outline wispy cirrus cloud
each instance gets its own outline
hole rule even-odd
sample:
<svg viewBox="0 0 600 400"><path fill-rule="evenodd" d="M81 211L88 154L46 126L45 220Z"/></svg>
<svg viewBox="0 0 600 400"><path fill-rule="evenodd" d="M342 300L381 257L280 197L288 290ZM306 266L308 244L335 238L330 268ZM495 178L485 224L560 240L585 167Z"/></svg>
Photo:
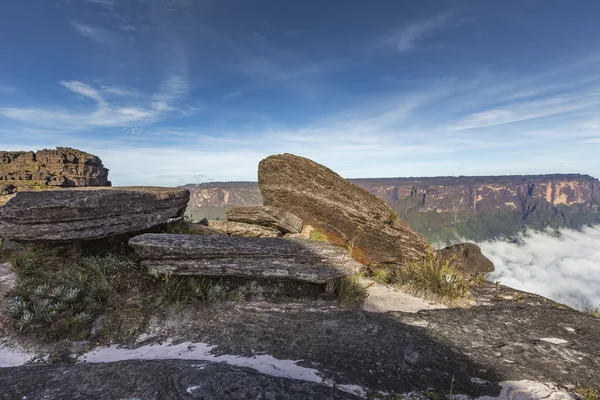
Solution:
<svg viewBox="0 0 600 400"><path fill-rule="evenodd" d="M502 108L495 108L484 111L471 114L457 121L452 127L453 130L463 130L500 125L547 117L581 111L590 110L600 106L600 92L593 91L589 93L581 93L565 95L550 96L541 100L537 100L518 102Z"/></svg>
<svg viewBox="0 0 600 400"><path fill-rule="evenodd" d="M115 41L115 37L112 33L105 29L96 27L79 22L75 20L69 20L70 24L74 27L77 32L86 37L103 44L110 44Z"/></svg>
<svg viewBox="0 0 600 400"><path fill-rule="evenodd" d="M396 30L390 35L381 41L386 45L395 47L399 52L408 52L417 49L419 46L419 42L433 35L437 32L449 26L452 16L451 14L438 15L438 16L413 23Z"/></svg>
<svg viewBox="0 0 600 400"><path fill-rule="evenodd" d="M59 81L61 85L70 91L84 98L92 100L95 104L94 109L88 112L62 108L32 108L0 107L0 116L11 120L49 127L81 128L90 127L123 127L143 125L155 122L168 113L179 111L175 104L187 91L188 87L185 79L172 76L167 79L156 93L148 98L138 98L134 104L123 105L119 103L108 101L106 93L123 96L138 95L139 92L128 89L122 89L114 87L105 87L97 88L79 81Z"/></svg>

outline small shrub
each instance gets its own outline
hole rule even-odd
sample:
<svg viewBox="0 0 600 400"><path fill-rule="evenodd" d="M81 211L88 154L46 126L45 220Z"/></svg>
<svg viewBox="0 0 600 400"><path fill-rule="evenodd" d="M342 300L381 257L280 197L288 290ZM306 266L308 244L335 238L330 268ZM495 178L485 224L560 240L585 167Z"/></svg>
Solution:
<svg viewBox="0 0 600 400"><path fill-rule="evenodd" d="M393 272L392 283L412 289L416 294L429 295L436 297L443 300L454 301L466 297L468 293L469 282L463 274L454 267L450 260L443 262L430 252L421 260L408 262Z"/></svg>
<svg viewBox="0 0 600 400"><path fill-rule="evenodd" d="M600 392L597 390L590 387L579 387L574 390L574 393L577 397L578 398L582 400L600 400Z"/></svg>
<svg viewBox="0 0 600 400"><path fill-rule="evenodd" d="M339 305L343 307L356 308L361 308L368 295L367 288L360 283L360 274L357 274L340 279L337 285L336 290Z"/></svg>
<svg viewBox="0 0 600 400"><path fill-rule="evenodd" d="M310 237L309 235L310 240L325 242L328 242L327 238L325 234L317 230L313 229L310 233Z"/></svg>

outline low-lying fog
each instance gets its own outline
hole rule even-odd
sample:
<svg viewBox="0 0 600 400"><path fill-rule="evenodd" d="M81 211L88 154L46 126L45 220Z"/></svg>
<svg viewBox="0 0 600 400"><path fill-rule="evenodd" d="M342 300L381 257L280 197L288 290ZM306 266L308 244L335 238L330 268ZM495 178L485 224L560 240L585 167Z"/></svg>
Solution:
<svg viewBox="0 0 600 400"><path fill-rule="evenodd" d="M513 242L506 240L497 240L478 243L485 255L494 262L496 271L488 277L490 281L499 281L505 285L526 291L536 293L576 308L591 306L596 307L600 305L600 225L577 231L564 229L557 232L551 231L540 232L528 231L521 235Z"/></svg>

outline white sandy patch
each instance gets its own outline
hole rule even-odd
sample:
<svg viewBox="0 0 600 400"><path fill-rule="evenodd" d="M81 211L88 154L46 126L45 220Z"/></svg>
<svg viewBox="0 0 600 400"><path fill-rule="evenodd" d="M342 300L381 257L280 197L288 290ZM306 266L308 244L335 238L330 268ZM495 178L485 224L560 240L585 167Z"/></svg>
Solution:
<svg viewBox="0 0 600 400"><path fill-rule="evenodd" d="M32 353L29 353L19 348L9 347L4 344L0 344L0 368L12 367L19 366L23 365L33 360L36 355Z"/></svg>
<svg viewBox="0 0 600 400"><path fill-rule="evenodd" d="M268 355L257 355L253 357L243 357L228 355L216 355L210 354L215 347L202 343L185 342L177 344L168 341L162 344L147 345L129 349L116 346L100 347L78 357L77 361L94 363L103 362L111 362L127 360L163 360L167 359L184 360L197 360L217 362L224 362L231 365L251 368L268 375L321 383L322 378L317 375L318 371L315 369L298 366L297 361L289 360L280 360Z"/></svg>
<svg viewBox="0 0 600 400"><path fill-rule="evenodd" d="M539 340L554 344L564 344L568 343L568 341L560 338L540 338Z"/></svg>
<svg viewBox="0 0 600 400"><path fill-rule="evenodd" d="M368 289L368 296L363 306L363 310L371 312L379 312L383 313L391 311L396 311L410 313L416 313L421 310L427 310L448 308L445 305L433 303L407 293L395 288L378 283L373 280L365 278L361 278L360 283Z"/></svg>
<svg viewBox="0 0 600 400"><path fill-rule="evenodd" d="M574 400L575 398L568 393L559 389L552 384L548 384L526 380L521 381L508 381L500 383L502 391L498 397L485 396L477 398L477 400L560 400Z"/></svg>
<svg viewBox="0 0 600 400"><path fill-rule="evenodd" d="M191 386L186 389L186 391L189 395L190 394L197 390L201 388L201 386Z"/></svg>
<svg viewBox="0 0 600 400"><path fill-rule="evenodd" d="M229 355L211 355L214 346L202 343L185 342L177 344L168 341L161 344L147 345L136 348L124 348L116 345L97 348L78 357L77 362L97 363L104 362L112 362L128 360L164 360L168 359L187 360L198 360L214 362L224 362L230 365L250 368L267 375L278 377L294 379L322 384L328 386L334 386L343 391L365 397L367 392L364 387L355 385L336 385L334 381L325 380L321 377L318 370L297 365L300 360L281 360L265 354L248 357L244 357ZM187 389L192 390L193 386Z"/></svg>

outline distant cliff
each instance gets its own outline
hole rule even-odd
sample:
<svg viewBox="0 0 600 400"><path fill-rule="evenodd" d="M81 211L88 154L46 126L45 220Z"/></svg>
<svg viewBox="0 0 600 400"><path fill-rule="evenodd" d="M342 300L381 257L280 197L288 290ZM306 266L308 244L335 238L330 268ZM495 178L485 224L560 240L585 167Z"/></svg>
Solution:
<svg viewBox="0 0 600 400"><path fill-rule="evenodd" d="M104 167L100 158L88 153L70 148L60 147L54 150L26 151L0 151L0 197L10 195L20 190L31 189L42 189L56 187L102 186L110 186L111 184L108 180L108 169Z"/></svg>
<svg viewBox="0 0 600 400"><path fill-rule="evenodd" d="M571 174L554 174L556 175L456 177L355 179L351 181L382 198L416 229L433 240L448 241L455 235L470 239L484 239L513 235L525 227L532 227L537 229L566 227L577 228L587 224L600 223L600 180L587 175ZM262 199L256 182L213 182L186 186L193 192L188 213L197 216L221 217L226 206L261 204ZM206 210L213 214L206 216Z"/></svg>

